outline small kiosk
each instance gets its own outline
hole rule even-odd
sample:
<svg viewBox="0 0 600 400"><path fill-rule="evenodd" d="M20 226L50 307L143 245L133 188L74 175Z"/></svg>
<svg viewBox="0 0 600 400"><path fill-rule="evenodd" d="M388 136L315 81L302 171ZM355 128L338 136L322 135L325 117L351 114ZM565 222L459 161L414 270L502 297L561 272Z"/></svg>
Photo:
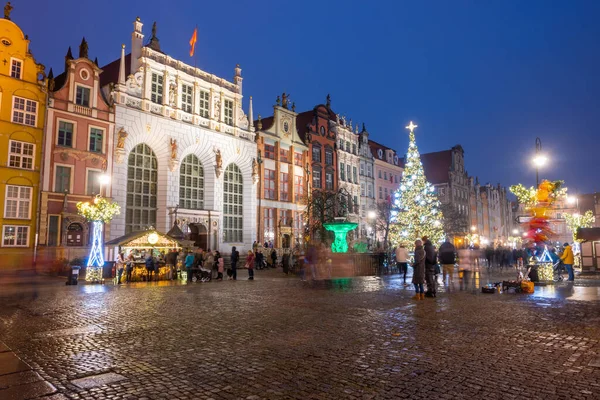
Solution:
<svg viewBox="0 0 600 400"><path fill-rule="evenodd" d="M182 248L180 241L159 232L153 229L148 230L133 232L107 242L105 246L115 248L114 255L123 252L126 259L130 253L134 255L134 264L132 274L132 281L145 281L147 277L145 262L149 252L157 259L159 267L157 272L155 270L156 279L161 280L168 279L171 272L170 268L166 266L165 259L165 255L169 252L175 250L179 252Z"/></svg>
<svg viewBox="0 0 600 400"><path fill-rule="evenodd" d="M581 261L582 272L591 272L598 271L600 266L600 228L596 227L594 228L579 228L577 231L577 238L584 241L580 244L581 252L580 251Z"/></svg>

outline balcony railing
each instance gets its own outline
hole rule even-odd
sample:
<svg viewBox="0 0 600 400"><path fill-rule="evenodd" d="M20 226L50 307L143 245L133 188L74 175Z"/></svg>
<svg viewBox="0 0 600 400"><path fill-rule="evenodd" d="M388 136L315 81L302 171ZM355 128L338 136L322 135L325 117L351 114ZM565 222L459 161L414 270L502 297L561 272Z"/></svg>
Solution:
<svg viewBox="0 0 600 400"><path fill-rule="evenodd" d="M92 115L92 110L91 108L76 104L75 106L74 104L74 110L75 112L83 115L90 116Z"/></svg>

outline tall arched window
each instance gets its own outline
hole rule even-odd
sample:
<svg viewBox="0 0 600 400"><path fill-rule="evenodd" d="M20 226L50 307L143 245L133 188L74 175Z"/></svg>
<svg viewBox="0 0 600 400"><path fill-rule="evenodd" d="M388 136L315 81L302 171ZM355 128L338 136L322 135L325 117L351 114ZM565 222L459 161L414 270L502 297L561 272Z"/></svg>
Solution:
<svg viewBox="0 0 600 400"><path fill-rule="evenodd" d="M223 222L224 242L243 242L243 180L241 172L238 166L234 164L229 164L224 173L223 208Z"/></svg>
<svg viewBox="0 0 600 400"><path fill-rule="evenodd" d="M128 170L125 232L128 233L146 229L150 226L156 226L157 183L157 159L151 148L145 144L140 144L131 151L128 161Z"/></svg>
<svg viewBox="0 0 600 400"><path fill-rule="evenodd" d="M181 164L180 171L179 194L179 207L185 209L200 210L204 208L204 174L202 165L199 160L195 155L191 154L184 158Z"/></svg>

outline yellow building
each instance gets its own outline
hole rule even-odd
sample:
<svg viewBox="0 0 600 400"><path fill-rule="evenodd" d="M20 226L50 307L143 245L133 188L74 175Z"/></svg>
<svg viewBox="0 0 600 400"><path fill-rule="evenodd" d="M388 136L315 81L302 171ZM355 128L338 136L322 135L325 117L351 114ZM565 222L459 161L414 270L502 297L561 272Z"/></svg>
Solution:
<svg viewBox="0 0 600 400"><path fill-rule="evenodd" d="M37 63L29 50L29 41L17 24L10 20L11 8L9 3L4 10L5 18L0 20L0 209L0 270L12 268L31 268L36 238L36 226L38 211L38 199L40 187L40 172L42 165L43 130L47 99L45 85L44 66Z"/></svg>

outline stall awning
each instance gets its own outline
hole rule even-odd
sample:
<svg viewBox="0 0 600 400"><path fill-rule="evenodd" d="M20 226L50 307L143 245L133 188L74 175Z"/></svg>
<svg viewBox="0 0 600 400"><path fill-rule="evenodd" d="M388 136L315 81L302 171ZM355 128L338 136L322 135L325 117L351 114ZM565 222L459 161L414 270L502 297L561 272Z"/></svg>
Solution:
<svg viewBox="0 0 600 400"><path fill-rule="evenodd" d="M147 230L145 231L139 231L130 233L106 242L105 245L114 246L118 246L122 248L136 248L140 249L155 248L181 248L181 242L155 230Z"/></svg>
<svg viewBox="0 0 600 400"><path fill-rule="evenodd" d="M577 238L586 241L599 241L600 239L600 228L579 228L577 231Z"/></svg>

